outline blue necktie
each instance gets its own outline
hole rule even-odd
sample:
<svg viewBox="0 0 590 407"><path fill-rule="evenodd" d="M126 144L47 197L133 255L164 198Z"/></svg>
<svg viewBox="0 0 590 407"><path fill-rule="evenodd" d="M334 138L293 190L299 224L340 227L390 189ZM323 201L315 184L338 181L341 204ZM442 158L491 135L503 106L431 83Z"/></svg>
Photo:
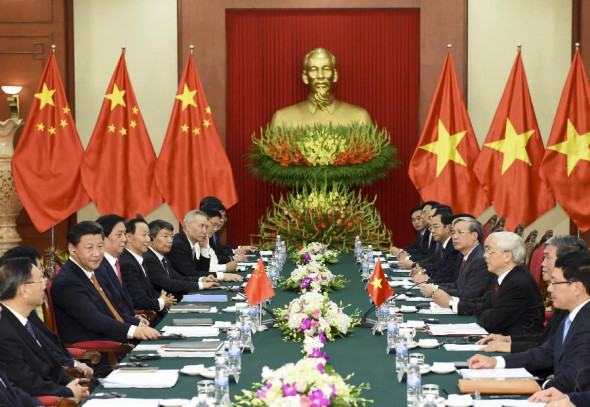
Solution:
<svg viewBox="0 0 590 407"><path fill-rule="evenodd" d="M25 327L27 330L35 340L38 344L40 346L41 346L38 340L37 339L35 334L31 322L27 320Z"/></svg>
<svg viewBox="0 0 590 407"><path fill-rule="evenodd" d="M572 320L571 322L569 315L566 318L564 322L564 326L562 342L563 343L565 342L567 335L568 332L571 325Z"/></svg>

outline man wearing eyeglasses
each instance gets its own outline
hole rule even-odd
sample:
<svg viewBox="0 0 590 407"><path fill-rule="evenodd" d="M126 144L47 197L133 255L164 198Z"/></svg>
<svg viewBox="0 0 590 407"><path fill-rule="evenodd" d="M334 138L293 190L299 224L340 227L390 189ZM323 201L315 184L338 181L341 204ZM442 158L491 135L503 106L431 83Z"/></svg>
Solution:
<svg viewBox="0 0 590 407"><path fill-rule="evenodd" d="M80 385L78 379L74 379L68 375L53 354L50 347L45 338L27 319L33 310L42 304L44 298L46 279L41 271L30 259L22 257L5 260L0 268L0 298L2 302L3 316L0 322L0 362L6 366L6 372L10 381L32 396L54 395L64 397L72 397L81 400L87 397L89 393L87 388Z"/></svg>
<svg viewBox="0 0 590 407"><path fill-rule="evenodd" d="M479 341L478 344L488 344L482 350L486 352L496 352L517 353L538 346L547 340L555 333L563 319L568 313L568 311L554 307L551 317L542 332L537 334L531 334L507 336L495 334L491 334ZM588 248L584 240L574 236L566 235L557 235L547 240L543 253L542 272L542 278L547 284L551 281L557 258L571 252L588 253Z"/></svg>
<svg viewBox="0 0 590 407"><path fill-rule="evenodd" d="M545 369L553 369L553 375L544 384L544 388L554 387L561 392L583 391L590 390L590 253L569 253L556 260L555 267L548 289L555 307L569 311L568 315L560 324L555 334L541 345L526 351L502 357L489 357L481 355L476 355L469 360L469 367L474 369L489 368L510 368L523 367L530 371L539 371Z"/></svg>

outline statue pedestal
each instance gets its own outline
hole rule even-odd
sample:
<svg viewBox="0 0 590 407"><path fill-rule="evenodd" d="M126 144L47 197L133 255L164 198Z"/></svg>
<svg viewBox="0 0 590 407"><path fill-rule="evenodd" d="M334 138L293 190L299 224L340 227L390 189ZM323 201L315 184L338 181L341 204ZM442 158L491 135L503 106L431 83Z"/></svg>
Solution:
<svg viewBox="0 0 590 407"><path fill-rule="evenodd" d="M0 121L0 255L9 249L16 246L22 241L16 229L16 220L23 207L21 202L17 194L12 174L11 166L11 162L14 151L13 144L13 139L16 132L24 123L22 119L11 119L4 121Z"/></svg>

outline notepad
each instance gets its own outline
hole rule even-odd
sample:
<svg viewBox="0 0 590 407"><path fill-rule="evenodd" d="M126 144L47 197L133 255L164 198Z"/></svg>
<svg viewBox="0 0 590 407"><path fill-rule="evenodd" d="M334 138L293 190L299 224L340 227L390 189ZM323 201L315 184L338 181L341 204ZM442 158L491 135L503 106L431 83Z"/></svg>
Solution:
<svg viewBox="0 0 590 407"><path fill-rule="evenodd" d="M174 326L210 326L214 324L214 322L212 318L186 318L182 319L173 319L172 322Z"/></svg>
<svg viewBox="0 0 590 407"><path fill-rule="evenodd" d="M164 347L166 352L215 352L222 346L223 342L219 340L214 341L184 341L172 342Z"/></svg>
<svg viewBox="0 0 590 407"><path fill-rule="evenodd" d="M179 305L175 305L173 306L169 309L169 313L181 313L202 312L207 312L209 311L211 307L210 305L200 304L183 304Z"/></svg>
<svg viewBox="0 0 590 407"><path fill-rule="evenodd" d="M191 294L183 296L183 302L228 302L228 296L219 294Z"/></svg>

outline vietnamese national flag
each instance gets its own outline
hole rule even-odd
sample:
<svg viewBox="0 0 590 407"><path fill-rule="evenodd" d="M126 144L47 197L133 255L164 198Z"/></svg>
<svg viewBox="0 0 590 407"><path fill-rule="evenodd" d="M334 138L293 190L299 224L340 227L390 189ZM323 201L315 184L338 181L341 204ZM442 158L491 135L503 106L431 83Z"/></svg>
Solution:
<svg viewBox="0 0 590 407"><path fill-rule="evenodd" d="M248 302L251 307L275 295L275 291L272 287L265 270L262 259L259 259L258 264L254 270L244 290Z"/></svg>
<svg viewBox="0 0 590 407"><path fill-rule="evenodd" d="M590 229L590 208L588 196L590 189L590 89L587 77L578 48L575 54L556 113L541 166L541 176L548 182L558 201L579 229L584 232Z"/></svg>
<svg viewBox="0 0 590 407"><path fill-rule="evenodd" d="M394 294L393 290L390 286L385 276L381 265L380 260L377 260L376 266L368 284L367 289L376 307L380 306L390 297Z"/></svg>
<svg viewBox="0 0 590 407"><path fill-rule="evenodd" d="M115 213L128 218L135 217L137 213L146 215L162 204L162 198L154 182L154 168L156 161L156 156L138 105L126 67L125 58L125 51L123 51L109 85L92 135L84 156L81 169L84 186L101 214Z"/></svg>
<svg viewBox="0 0 590 407"><path fill-rule="evenodd" d="M14 180L19 197L37 230L41 233L67 218L89 202L90 198L84 189L80 174L80 165L84 151L65 94L55 58L54 52L51 52L38 86L19 142L12 159L12 168Z"/></svg>
<svg viewBox="0 0 590 407"><path fill-rule="evenodd" d="M450 51L448 52L420 139L409 165L409 176L424 201L433 200L450 206L455 213L468 213L477 216L488 207L489 203L481 186L474 174L472 167L479 152L479 148L474 133L457 79Z"/></svg>
<svg viewBox="0 0 590 407"><path fill-rule="evenodd" d="M506 230L514 230L520 222L528 225L555 206L555 200L545 181L540 178L539 172L544 152L544 147L529 91L528 85L520 50L519 50L511 72L482 149L474 165L474 171L498 214L506 217ZM527 192L515 199L517 191Z"/></svg>
<svg viewBox="0 0 590 407"><path fill-rule="evenodd" d="M231 165L214 123L211 109L208 103L191 53L180 81L164 142L155 167L155 180L158 188L174 213L181 223L188 211L198 208L201 199L207 196L214 196L220 199L227 209L238 202Z"/></svg>

